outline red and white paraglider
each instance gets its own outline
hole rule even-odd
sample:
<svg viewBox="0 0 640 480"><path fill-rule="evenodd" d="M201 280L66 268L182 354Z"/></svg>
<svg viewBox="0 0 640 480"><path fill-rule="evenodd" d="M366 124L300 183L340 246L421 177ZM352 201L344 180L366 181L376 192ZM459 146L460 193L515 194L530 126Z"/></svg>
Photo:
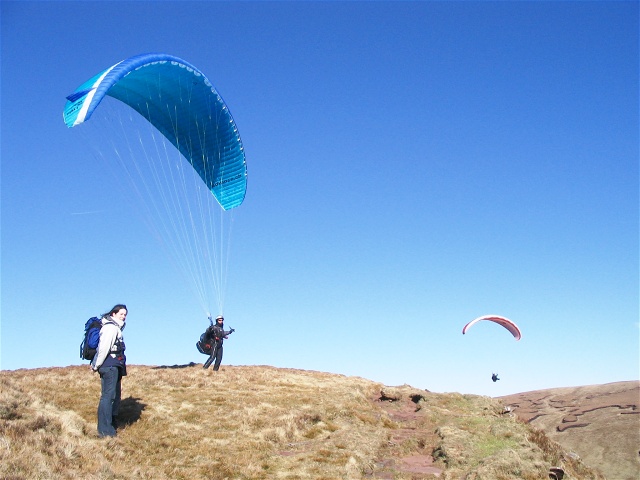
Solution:
<svg viewBox="0 0 640 480"><path fill-rule="evenodd" d="M516 341L520 340L522 336L519 327L512 321L505 317L500 316L496 315L486 315L477 318L473 320L465 325L462 331L463 334L466 334L469 328L481 321L490 321L498 324L505 328L512 334Z"/></svg>
<svg viewBox="0 0 640 480"><path fill-rule="evenodd" d="M488 321L493 322L503 327L509 331L518 342L522 336L520 329L514 322L507 318L502 316L494 315L486 315L477 318L471 321L464 326L462 332L464 334L466 334L470 327L482 321ZM491 378L494 383L500 379L497 373L493 373Z"/></svg>

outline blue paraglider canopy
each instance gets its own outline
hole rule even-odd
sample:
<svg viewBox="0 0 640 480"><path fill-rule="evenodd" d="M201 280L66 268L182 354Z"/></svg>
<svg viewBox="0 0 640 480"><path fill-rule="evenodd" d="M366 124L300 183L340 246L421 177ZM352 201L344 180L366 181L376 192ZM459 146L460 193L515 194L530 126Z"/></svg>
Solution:
<svg viewBox="0 0 640 480"><path fill-rule="evenodd" d="M180 151L216 198L221 207L226 210L239 206L243 202L246 192L247 173L244 149L235 123L225 103L205 75L194 66L179 58L164 54L141 54L120 62L89 79L68 96L64 111L64 121L69 128L87 121L106 95L117 99L131 107L146 119Z"/></svg>
<svg viewBox="0 0 640 480"><path fill-rule="evenodd" d="M102 71L83 83L67 96L63 116L66 125L71 128L84 123L90 124L81 129L98 159L104 160L109 169L113 169L123 194L141 207L142 219L174 258L176 264L200 301L204 312L213 311L211 303L215 298L218 311L223 312L229 264L234 216L246 197L247 173L245 153L236 124L226 104L207 77L195 66L177 57L161 53L135 55Z"/></svg>

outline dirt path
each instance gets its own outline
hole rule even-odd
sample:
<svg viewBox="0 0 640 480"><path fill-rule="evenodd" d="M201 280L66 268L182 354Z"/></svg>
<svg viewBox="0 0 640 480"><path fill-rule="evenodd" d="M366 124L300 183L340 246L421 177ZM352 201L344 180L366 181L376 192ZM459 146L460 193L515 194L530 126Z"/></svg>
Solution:
<svg viewBox="0 0 640 480"><path fill-rule="evenodd" d="M389 419L393 421L396 428L389 429L390 433L388 443L382 450L374 471L367 474L365 478L392 479L399 474L408 474L412 480L432 479L440 477L443 470L434 465L434 460L431 454L438 438L434 433L436 426L426 422L425 416L420 414L418 404L420 395L414 389L398 387L393 389L385 390L372 401L388 415Z"/></svg>

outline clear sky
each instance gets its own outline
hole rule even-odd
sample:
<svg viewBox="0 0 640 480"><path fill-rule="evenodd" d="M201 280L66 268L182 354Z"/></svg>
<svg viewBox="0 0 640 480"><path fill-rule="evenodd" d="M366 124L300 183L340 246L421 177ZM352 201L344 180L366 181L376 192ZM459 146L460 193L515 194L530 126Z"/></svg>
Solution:
<svg viewBox="0 0 640 480"><path fill-rule="evenodd" d="M1 369L79 365L78 349L85 320L122 302L130 307L125 337L129 364L168 365L204 361L193 345L208 323L201 308L168 256L76 134L61 119L66 96L92 75L139 52L164 52L183 58L205 73L228 103L240 132L247 155L248 191L235 219L225 310L226 324L238 330L226 343L223 364L276 366L360 376L389 385L407 384L437 392L455 391L495 396L545 388L639 379L639 165L638 2L1 2L2 25L1 102L2 257ZM479 324L463 337L463 324L485 313L508 316L520 326L524 336L518 343L498 325ZM491 382L492 371L500 373L500 382Z"/></svg>

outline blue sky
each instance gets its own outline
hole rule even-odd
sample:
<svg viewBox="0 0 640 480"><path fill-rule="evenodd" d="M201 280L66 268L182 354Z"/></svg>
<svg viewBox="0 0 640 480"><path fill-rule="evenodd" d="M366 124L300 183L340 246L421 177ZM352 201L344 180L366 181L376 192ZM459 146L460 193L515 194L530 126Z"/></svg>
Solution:
<svg viewBox="0 0 640 480"><path fill-rule="evenodd" d="M205 73L228 103L243 139L249 172L247 197L236 213L225 307L226 324L238 330L225 344L224 365L262 365L333 372L395 385L405 383L430 390L497 395L554 387L639 379L638 268L639 195L638 2L17 2L1 2L2 268L1 369L77 365L83 321L123 301L130 309L125 337L130 364L167 365L204 361L193 345L207 322L193 294L159 244L79 138L61 119L66 95L91 76L121 60L140 53L163 52L183 58ZM524 335L519 343L497 325L479 324L463 337L463 324L485 313L504 315L517 322ZM489 380L493 371L500 372L500 383Z"/></svg>

